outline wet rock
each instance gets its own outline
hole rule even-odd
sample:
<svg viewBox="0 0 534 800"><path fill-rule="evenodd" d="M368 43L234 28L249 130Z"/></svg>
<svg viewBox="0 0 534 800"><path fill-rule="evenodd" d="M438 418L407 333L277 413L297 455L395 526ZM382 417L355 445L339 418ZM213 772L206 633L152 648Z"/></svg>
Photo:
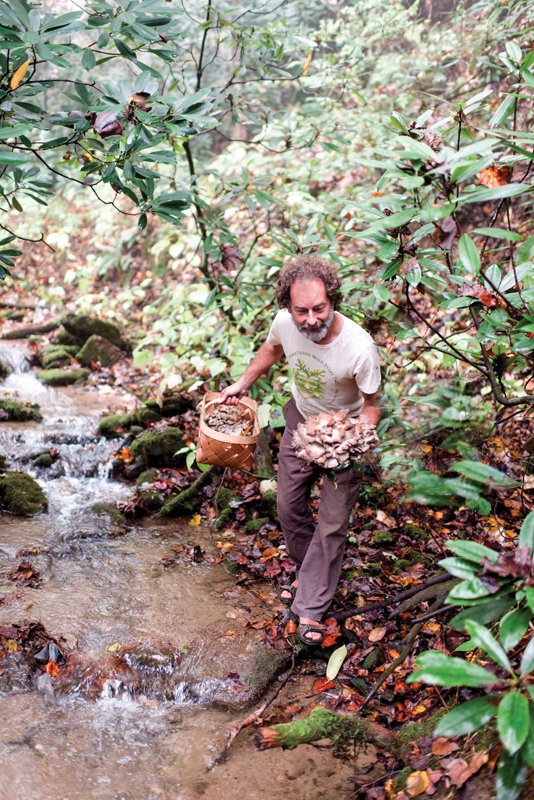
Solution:
<svg viewBox="0 0 534 800"><path fill-rule="evenodd" d="M0 379L4 379L8 375L10 371L7 365L0 359Z"/></svg>
<svg viewBox="0 0 534 800"><path fill-rule="evenodd" d="M65 386L73 384L84 379L90 374L89 370L85 368L69 369L53 368L55 369L37 370L36 376L43 384L51 386Z"/></svg>
<svg viewBox="0 0 534 800"><path fill-rule="evenodd" d="M70 365L72 362L72 356L68 351L62 348L54 348L42 353L41 358L41 363L43 367L47 369L57 367Z"/></svg>
<svg viewBox="0 0 534 800"><path fill-rule="evenodd" d="M40 452L31 456L31 460L34 467L49 468L58 460L59 454L57 451L52 451L47 449Z"/></svg>
<svg viewBox="0 0 534 800"><path fill-rule="evenodd" d="M143 427L150 422L159 421L162 417L158 412L152 409L143 407L133 412L129 413L107 415L101 418L98 428L98 433L107 438L113 438L121 436L132 427L140 426L142 430Z"/></svg>
<svg viewBox="0 0 534 800"><path fill-rule="evenodd" d="M43 419L37 404L22 403L8 398L0 398L0 421L40 421Z"/></svg>
<svg viewBox="0 0 534 800"><path fill-rule="evenodd" d="M75 348L73 355L79 350L80 344L76 338L76 337L69 333L67 331L64 327L60 327L58 331L51 337L51 342L57 345L67 346Z"/></svg>
<svg viewBox="0 0 534 800"><path fill-rule="evenodd" d="M156 412L163 417L170 417L181 414L194 407L190 399L182 395L171 395L163 398L161 405L154 399L147 400L144 404L145 408Z"/></svg>
<svg viewBox="0 0 534 800"><path fill-rule="evenodd" d="M48 507L48 501L43 491L37 482L30 476L22 472L6 472L0 479L0 509L17 515L30 516L46 511Z"/></svg>
<svg viewBox="0 0 534 800"><path fill-rule="evenodd" d="M6 457L4 454L0 454L0 470L2 470L3 471L6 467Z"/></svg>
<svg viewBox="0 0 534 800"><path fill-rule="evenodd" d="M128 525L126 517L122 514L114 503L98 502L91 505L90 508L91 513L105 517L107 516L115 525L126 526Z"/></svg>
<svg viewBox="0 0 534 800"><path fill-rule="evenodd" d="M84 345L89 338L94 335L104 338L125 352L131 352L130 344L124 339L120 330L116 325L108 321L86 315L67 314L62 320L62 325L79 345Z"/></svg>
<svg viewBox="0 0 534 800"><path fill-rule="evenodd" d="M97 335L92 335L87 340L83 346L76 355L77 360L84 366L89 366L93 363L100 363L101 366L106 367L110 366L114 364L124 357L124 352L117 346L107 339Z"/></svg>
<svg viewBox="0 0 534 800"><path fill-rule="evenodd" d="M228 680L219 686L212 699L213 704L217 707L227 710L237 710L245 707L257 701L265 691L277 675L289 665L292 657L289 653L258 645L240 668L238 683Z"/></svg>
<svg viewBox="0 0 534 800"><path fill-rule="evenodd" d="M153 483L157 480L158 476L158 470L154 468L150 468L152 469L145 470L141 473L137 479L136 483L141 486L143 484L149 484Z"/></svg>
<svg viewBox="0 0 534 800"><path fill-rule="evenodd" d="M132 442L131 448L134 458L140 457L145 467L179 467L185 464L186 453L176 454L184 445L184 440L181 431L175 427L169 427L163 430L146 432Z"/></svg>

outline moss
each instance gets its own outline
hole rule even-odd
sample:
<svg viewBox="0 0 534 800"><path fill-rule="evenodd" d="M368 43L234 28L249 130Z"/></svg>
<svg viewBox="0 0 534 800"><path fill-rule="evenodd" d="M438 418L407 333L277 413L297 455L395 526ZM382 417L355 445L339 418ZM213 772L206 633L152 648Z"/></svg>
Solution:
<svg viewBox="0 0 534 800"><path fill-rule="evenodd" d="M446 709L441 709L423 720L406 724L397 734L397 739L398 743L401 748L407 747L414 742L418 742L427 737L432 738L434 735L434 731L438 721L446 713Z"/></svg>
<svg viewBox="0 0 534 800"><path fill-rule="evenodd" d="M231 490L226 487L220 487L217 492L216 497L216 501L218 508L222 510L228 508L231 502L232 502L236 499L234 495Z"/></svg>
<svg viewBox="0 0 534 800"><path fill-rule="evenodd" d="M271 519L278 523L279 519L277 509L277 492L269 490L263 494L260 504L261 511L266 514L268 514Z"/></svg>
<svg viewBox="0 0 534 800"><path fill-rule="evenodd" d="M161 509L164 503L164 499L160 493L156 491L152 491L147 489L142 489L138 492L143 504L145 509L152 510L156 511Z"/></svg>
<svg viewBox="0 0 534 800"><path fill-rule="evenodd" d="M411 767L405 767L396 774L393 779L393 787L396 793L402 791L406 788L408 778L412 772Z"/></svg>
<svg viewBox="0 0 534 800"><path fill-rule="evenodd" d="M108 340L122 350L129 352L130 348L126 341L125 341L119 328L111 322L87 315L80 315L68 314L62 320L63 326L70 335L74 338L76 342L82 345L92 336L96 335Z"/></svg>
<svg viewBox="0 0 534 800"><path fill-rule="evenodd" d="M26 404L7 398L0 398L0 413L0 419L6 419L5 415L7 415L7 421L41 421L43 418L40 413L38 404Z"/></svg>
<svg viewBox="0 0 534 800"><path fill-rule="evenodd" d="M270 522L270 519L267 517L261 517L256 519L251 519L246 522L244 529L246 533L250 534L258 532L264 525Z"/></svg>
<svg viewBox="0 0 534 800"><path fill-rule="evenodd" d="M58 456L53 454L48 449L42 452L35 455L32 459L32 463L34 467L39 467L46 468L51 467L53 463L57 460Z"/></svg>
<svg viewBox="0 0 534 800"><path fill-rule="evenodd" d="M122 514L114 503L101 502L97 502L90 507L90 511L95 514L106 515L109 517L112 522L118 525L126 525L127 523L126 517Z"/></svg>
<svg viewBox="0 0 534 800"><path fill-rule="evenodd" d="M372 670L377 664L379 659L380 653L380 648L374 648L366 656L362 663L363 668L367 670Z"/></svg>
<svg viewBox="0 0 534 800"><path fill-rule="evenodd" d="M177 467L185 464L185 453L176 454L184 445L183 435L180 430L174 427L170 427L159 431L149 431L144 433L132 443L131 448L134 458L141 458L146 467Z"/></svg>
<svg viewBox="0 0 534 800"><path fill-rule="evenodd" d="M21 472L7 472L0 480L0 503L3 509L17 515L32 516L47 510L48 506L47 498L39 485L31 476Z"/></svg>
<svg viewBox="0 0 534 800"><path fill-rule="evenodd" d="M373 539L374 544L378 546L383 546L392 545L395 540L393 535L390 531L384 530L386 531L380 531L376 533Z"/></svg>
<svg viewBox="0 0 534 800"><path fill-rule="evenodd" d="M200 475L189 487L165 502L157 516L161 517L174 516L178 516L191 513L197 510L200 504L200 491L203 486L210 482L214 468L215 467L211 467Z"/></svg>
<svg viewBox="0 0 534 800"><path fill-rule="evenodd" d="M62 327L57 331L52 338L52 342L57 345L67 346L74 349L73 355L77 352L79 348L79 344L77 340L73 335L69 333Z"/></svg>
<svg viewBox="0 0 534 800"><path fill-rule="evenodd" d="M71 355L65 350L61 348L55 348L45 352L44 352L41 358L41 362L44 368L51 368L64 365L69 365L72 361Z"/></svg>
<svg viewBox="0 0 534 800"><path fill-rule="evenodd" d="M403 533L413 539L421 541L427 541L429 537L429 533L417 525L412 523L408 523L403 526Z"/></svg>
<svg viewBox="0 0 534 800"><path fill-rule="evenodd" d="M155 399L149 399L144 403L144 407L149 410L156 413L159 416L168 417L180 414L192 407L191 401L181 395L173 395L168 397L164 397L160 406Z"/></svg>
<svg viewBox="0 0 534 800"><path fill-rule="evenodd" d="M382 565L378 562L368 562L365 566L365 567L364 571L367 572L371 574L378 574L382 572Z"/></svg>
<svg viewBox="0 0 534 800"><path fill-rule="evenodd" d="M217 519L214 525L214 530L218 531L228 526L232 520L233 516L233 510L228 507L222 510Z"/></svg>
<svg viewBox="0 0 534 800"><path fill-rule="evenodd" d="M86 378L90 373L89 369L81 368L69 370L67 369L53 368L55 369L37 370L36 376L43 384L51 386L65 386L73 384Z"/></svg>
<svg viewBox="0 0 534 800"><path fill-rule="evenodd" d="M158 469L152 468L142 472L137 479L136 482L139 485L152 483L156 481L158 476Z"/></svg>
<svg viewBox="0 0 534 800"><path fill-rule="evenodd" d="M120 437L125 432L137 426L143 427L150 422L161 420L161 415L151 409L143 407L136 411L127 413L107 415L101 418L98 428L98 433L108 438Z"/></svg>
<svg viewBox="0 0 534 800"><path fill-rule="evenodd" d="M93 335L90 336L76 355L77 360L85 366L89 366L93 363L100 363L101 366L106 367L110 366L120 360L124 355L123 351L114 344L101 336Z"/></svg>

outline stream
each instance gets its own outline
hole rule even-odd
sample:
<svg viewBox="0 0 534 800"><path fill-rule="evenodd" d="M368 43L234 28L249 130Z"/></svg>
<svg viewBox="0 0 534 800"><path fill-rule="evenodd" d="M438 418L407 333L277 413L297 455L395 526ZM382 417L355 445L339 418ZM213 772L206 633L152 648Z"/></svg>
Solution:
<svg viewBox="0 0 534 800"><path fill-rule="evenodd" d="M12 371L0 386L0 395L40 404L43 422L0 422L0 452L6 455L8 469L26 471L39 482L49 501L49 512L29 518L0 513L0 625L42 624L67 653L73 653L71 675L62 680L44 671L32 672L21 662L6 672L0 662L0 699L3 723L0 734L1 799L5 800L187 800L201 796L221 800L238 796L251 800L286 797L288 780L299 778L294 798L329 798L334 791L332 757L304 747L293 753L257 752L243 733L229 762L209 771L224 747L226 731L248 712L226 702L239 692L241 674L258 644L258 633L236 622L234 580L216 563L207 558L198 563L187 555L199 544L208 555L217 553L209 530L187 525L187 520L125 523L108 514L105 506L130 497L133 488L110 478L110 463L119 443L96 436L99 417L133 401L93 387L47 388L29 371L23 342L0 343L0 356ZM17 584L6 577L24 560L37 570L41 583L35 586ZM30 457L52 447L58 456L52 467L34 468ZM161 562L176 548L186 556L168 569Z"/></svg>

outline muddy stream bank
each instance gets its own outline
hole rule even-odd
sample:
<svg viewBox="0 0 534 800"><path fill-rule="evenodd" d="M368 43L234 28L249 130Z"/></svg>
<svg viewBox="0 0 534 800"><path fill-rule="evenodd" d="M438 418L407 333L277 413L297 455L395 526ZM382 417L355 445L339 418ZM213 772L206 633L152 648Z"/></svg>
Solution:
<svg viewBox="0 0 534 800"><path fill-rule="evenodd" d="M0 395L41 405L42 422L0 422L0 453L6 456L7 470L24 470L37 480L48 498L48 512L29 518L0 512L0 626L13 628L15 638L0 666L0 704L3 722L0 733L1 797L5 800L152 800L188 800L192 798L286 798L318 800L348 795L350 768L333 759L329 751L304 746L293 752L257 752L248 733L242 733L225 762L208 771L224 746L226 731L256 704L258 670L268 669L257 631L246 628L235 611L240 591L221 565L210 561L216 551L211 531L179 521L130 523L111 513L108 506L131 495L132 487L109 478L109 464L117 444L98 437L95 432L101 414L131 406L134 399L87 387L48 388L39 383L27 366L23 342L0 343L1 357L13 370L0 385ZM40 625L61 649L60 674L30 668L16 643L15 632ZM47 469L33 466L34 454L53 448L56 461ZM35 579L22 583L12 579L22 563L29 563ZM161 563L177 545L184 556L170 569ZM190 555L199 544L207 555L199 563Z"/></svg>

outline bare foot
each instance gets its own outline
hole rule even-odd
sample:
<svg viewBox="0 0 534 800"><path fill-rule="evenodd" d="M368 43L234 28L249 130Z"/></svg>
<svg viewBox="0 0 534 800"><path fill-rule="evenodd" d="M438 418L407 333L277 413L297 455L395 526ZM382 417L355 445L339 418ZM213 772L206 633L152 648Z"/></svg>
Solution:
<svg viewBox="0 0 534 800"><path fill-rule="evenodd" d="M321 644L324 638L324 626L318 621L311 618L301 617L299 621L299 638L304 642L310 644Z"/></svg>
<svg viewBox="0 0 534 800"><path fill-rule="evenodd" d="M284 603L289 604L291 603L294 597L295 591L298 586L298 580L295 580L290 586L283 589L280 594L280 598Z"/></svg>

